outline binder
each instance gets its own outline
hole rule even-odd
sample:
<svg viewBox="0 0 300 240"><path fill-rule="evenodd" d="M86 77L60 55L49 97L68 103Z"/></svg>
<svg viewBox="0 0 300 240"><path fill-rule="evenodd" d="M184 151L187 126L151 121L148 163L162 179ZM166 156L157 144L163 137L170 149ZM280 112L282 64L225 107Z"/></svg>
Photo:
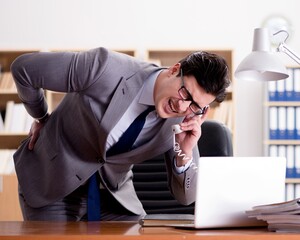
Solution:
<svg viewBox="0 0 300 240"><path fill-rule="evenodd" d="M285 80L280 80L278 81L277 82L277 101L285 101Z"/></svg>
<svg viewBox="0 0 300 240"><path fill-rule="evenodd" d="M287 183L286 186L286 201L289 201L294 199L295 193L294 184L292 183Z"/></svg>
<svg viewBox="0 0 300 240"><path fill-rule="evenodd" d="M287 116L286 112L286 107L278 107L278 139L286 139L287 137L286 130L287 132L287 123L286 118L287 120L286 116Z"/></svg>
<svg viewBox="0 0 300 240"><path fill-rule="evenodd" d="M300 146L298 145L296 146L295 147L295 172L294 176L295 178L299 178L300 176Z"/></svg>
<svg viewBox="0 0 300 240"><path fill-rule="evenodd" d="M296 68L296 70L295 68L293 72L294 88L294 100L296 101L300 101L300 68Z"/></svg>
<svg viewBox="0 0 300 240"><path fill-rule="evenodd" d="M298 183L296 184L295 185L295 198L300 198L300 184Z"/></svg>
<svg viewBox="0 0 300 240"><path fill-rule="evenodd" d="M296 107L295 114L296 115L295 118L295 129L296 127L295 134L296 136L295 137L296 139L300 139L300 107Z"/></svg>
<svg viewBox="0 0 300 240"><path fill-rule="evenodd" d="M269 156L273 157L277 157L278 155L278 149L277 145L270 145L269 148Z"/></svg>
<svg viewBox="0 0 300 240"><path fill-rule="evenodd" d="M284 145L278 145L278 157L282 157L286 158L287 155L286 150L286 146Z"/></svg>
<svg viewBox="0 0 300 240"><path fill-rule="evenodd" d="M295 114L295 107L287 107L287 129L286 133L287 135L287 139L296 139L296 128L295 121L296 123Z"/></svg>
<svg viewBox="0 0 300 240"><path fill-rule="evenodd" d="M295 157L294 150L294 146L290 145L289 145L287 146L286 147L286 157L287 161L286 170L286 178L294 178L296 174L295 173L295 165L294 161Z"/></svg>
<svg viewBox="0 0 300 240"><path fill-rule="evenodd" d="M294 101L294 85L293 70L292 68L288 68L287 71L289 76L285 81L285 100L288 101Z"/></svg>
<svg viewBox="0 0 300 240"><path fill-rule="evenodd" d="M277 94L276 85L277 85L276 81L269 81L268 84L268 91L269 101L277 101Z"/></svg>
<svg viewBox="0 0 300 240"><path fill-rule="evenodd" d="M278 137L278 108L276 107L270 107L269 110L269 138L272 139L277 139ZM300 113L300 108L299 110L299 115ZM300 130L299 133L300 135Z"/></svg>

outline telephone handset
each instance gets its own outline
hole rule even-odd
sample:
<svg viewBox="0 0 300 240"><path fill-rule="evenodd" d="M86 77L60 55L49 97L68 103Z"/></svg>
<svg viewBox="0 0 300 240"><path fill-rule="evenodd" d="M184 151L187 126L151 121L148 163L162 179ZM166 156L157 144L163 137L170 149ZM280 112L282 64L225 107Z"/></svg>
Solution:
<svg viewBox="0 0 300 240"><path fill-rule="evenodd" d="M174 134L178 134L183 132L183 129L182 131L179 124L174 124L176 125L172 125L172 131ZM195 114L191 114L189 115L185 118L190 119L195 116ZM205 109L204 111L206 111Z"/></svg>
<svg viewBox="0 0 300 240"><path fill-rule="evenodd" d="M179 124L174 124L176 125L172 125L172 131L175 133L173 134L178 134L184 131L181 130L181 129Z"/></svg>
<svg viewBox="0 0 300 240"><path fill-rule="evenodd" d="M175 137L176 134L179 134L185 131L181 130L180 125L178 124L174 124L176 125L172 125L171 130L172 128L173 136L173 149L177 156L182 157L184 161L185 160L187 160L189 161L185 164L189 164L188 167L192 167L193 169L197 169L197 167L193 161L192 162L193 158L192 156L190 157L186 156L186 154L182 151L178 142L176 142ZM192 114L187 117L190 118L191 118L195 115L193 114Z"/></svg>

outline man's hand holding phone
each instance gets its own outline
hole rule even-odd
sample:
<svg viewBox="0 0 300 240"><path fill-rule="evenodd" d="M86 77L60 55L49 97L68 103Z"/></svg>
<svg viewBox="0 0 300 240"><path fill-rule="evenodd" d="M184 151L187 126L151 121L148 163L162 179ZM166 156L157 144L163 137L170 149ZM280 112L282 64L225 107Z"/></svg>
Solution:
<svg viewBox="0 0 300 240"><path fill-rule="evenodd" d="M175 125L172 126L172 130L175 134L175 140L179 147L180 147L181 153L181 154L185 154L186 158L178 156L177 154L176 161L176 165L179 167L184 165L192 158L193 154L193 148L197 145L198 141L201 136L201 126L202 124L206 119L210 110L208 105L204 114L200 115L192 115L186 116L182 123Z"/></svg>

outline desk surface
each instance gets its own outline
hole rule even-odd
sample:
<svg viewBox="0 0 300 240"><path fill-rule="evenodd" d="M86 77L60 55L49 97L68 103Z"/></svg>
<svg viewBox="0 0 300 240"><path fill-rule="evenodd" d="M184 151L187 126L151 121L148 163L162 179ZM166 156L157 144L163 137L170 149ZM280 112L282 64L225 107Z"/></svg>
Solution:
<svg viewBox="0 0 300 240"><path fill-rule="evenodd" d="M174 240L181 239L190 240L195 239L218 240L222 239L227 240L279 240L292 240L300 238L299 234L287 233L282 233L268 232L266 228L248 229L229 229L207 230L190 230L167 227L140 227L140 225L134 222L2 222L0 224L0 239L12 240L15 239L22 239L26 240L33 239L43 240L58 239L95 239L116 240L123 239L161 240Z"/></svg>

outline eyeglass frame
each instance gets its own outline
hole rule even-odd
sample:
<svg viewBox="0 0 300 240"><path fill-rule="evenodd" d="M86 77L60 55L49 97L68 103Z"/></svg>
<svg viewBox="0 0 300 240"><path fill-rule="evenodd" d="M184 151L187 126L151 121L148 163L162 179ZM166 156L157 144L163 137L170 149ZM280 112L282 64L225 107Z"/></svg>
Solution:
<svg viewBox="0 0 300 240"><path fill-rule="evenodd" d="M192 96L185 86L184 84L183 73L182 69L180 69L181 85L180 89L178 91L179 96L181 97L183 101L191 101L190 105L189 106L190 110L196 115L201 115L205 114L209 106L207 105L204 107L203 108L198 105L194 100ZM183 89L188 97L186 99L181 93ZM194 111L193 107L194 105L194 108L198 109L198 111Z"/></svg>

